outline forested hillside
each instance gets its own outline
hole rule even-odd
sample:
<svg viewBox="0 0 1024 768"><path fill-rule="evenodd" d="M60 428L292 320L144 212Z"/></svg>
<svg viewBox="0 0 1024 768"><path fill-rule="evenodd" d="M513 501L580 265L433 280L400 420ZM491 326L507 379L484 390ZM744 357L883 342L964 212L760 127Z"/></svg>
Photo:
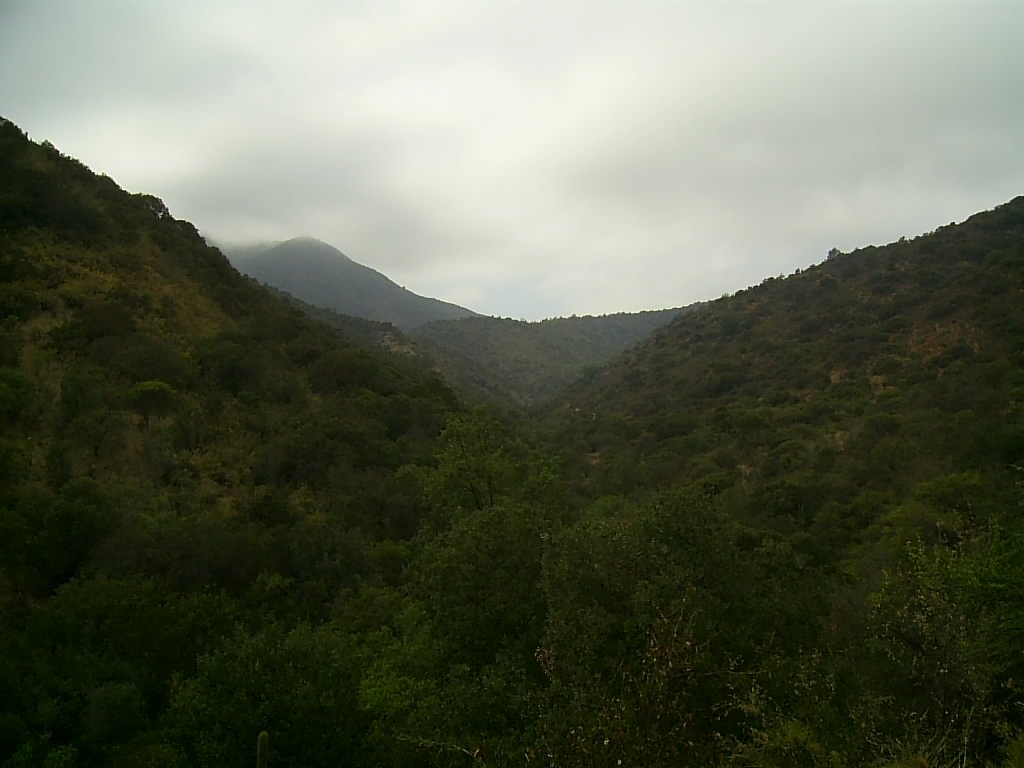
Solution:
<svg viewBox="0 0 1024 768"><path fill-rule="evenodd" d="M32 144L13 124L2 122L0 130L0 313L3 319L0 370L0 765L164 765L188 745L154 738L155 725L205 715L195 695L204 654L227 653L233 658L252 643L278 651L301 636L288 633L325 622L352 591L395 578L405 542L417 532L425 508L416 468L431 461L432 443L456 402L433 377L361 349L244 278L186 222L175 220L156 197L128 194L49 145ZM253 734L238 733L248 761ZM321 741L342 738L324 726Z"/></svg>
<svg viewBox="0 0 1024 768"><path fill-rule="evenodd" d="M715 703L724 713L726 692L745 689L750 701L737 705L752 729L732 753L738 765L959 765L997 761L998 745L1017 740L1006 765L1020 765L1021 664L1019 642L1024 624L1024 197L915 239L848 253L832 252L826 262L783 279L775 277L682 316L647 340L571 388L543 424L549 445L563 455L563 475L579 496L574 502L600 510L669 486L697 488L726 519L775 539L769 546L791 570L817 574L818 584L779 592L779 610L796 609L789 619L766 617L754 633L781 643L789 630L804 634L782 653L752 664L750 652L731 657L759 682L720 682ZM761 676L781 658L789 671ZM648 666L634 673L658 681ZM698 635L711 648L718 634ZM768 569L774 580L787 571ZM649 628L650 643L663 644ZM724 569L714 578L731 582Z"/></svg>
<svg viewBox="0 0 1024 768"><path fill-rule="evenodd" d="M548 319L537 323L490 317L474 317L431 322L415 329L411 334L440 375L456 390L470 397L499 406L523 408L548 401L591 367L601 365L668 322L682 310L668 309L644 312Z"/></svg>
<svg viewBox="0 0 1024 768"><path fill-rule="evenodd" d="M154 196L134 195L0 120L0 766L167 768L251 765L266 730L270 766L561 766L819 766L1019 766L1024 758L1024 494L1020 466L1024 460L1024 199L914 240L852 253L693 310L569 391L569 398L531 420L500 421L484 410L468 410L404 354L374 353L377 328L320 321L242 276Z"/></svg>
<svg viewBox="0 0 1024 768"><path fill-rule="evenodd" d="M750 518L788 530L812 528L817 546L829 538L855 540L887 520L924 482L967 473L993 504L997 488L1007 488L1005 468L1024 461L1024 310L1024 197L993 210L918 238L831 256L826 262L784 279L772 279L685 315L566 393L557 432L561 441L572 435L577 472L587 477L583 484L598 494L697 480L712 481Z"/></svg>
<svg viewBox="0 0 1024 768"><path fill-rule="evenodd" d="M312 238L296 238L288 241L244 248L226 248L237 268L264 283L295 298L307 313L373 346L405 350L433 369L464 398L504 410L524 408L548 401L590 367L602 364L669 321L680 309L553 319L535 322L480 316L470 310L444 302L419 296L401 288L379 273L353 261L333 247ZM402 332L387 331L388 323Z"/></svg>
<svg viewBox="0 0 1024 768"><path fill-rule="evenodd" d="M263 286L292 306L302 311L306 316L323 325L330 327L346 339L372 352L392 352L408 358L409 363L422 370L427 364L420 359L421 353L410 338L392 324L339 313L333 310L327 309L309 304L284 291L268 286ZM390 362L397 363L396 358L392 357Z"/></svg>

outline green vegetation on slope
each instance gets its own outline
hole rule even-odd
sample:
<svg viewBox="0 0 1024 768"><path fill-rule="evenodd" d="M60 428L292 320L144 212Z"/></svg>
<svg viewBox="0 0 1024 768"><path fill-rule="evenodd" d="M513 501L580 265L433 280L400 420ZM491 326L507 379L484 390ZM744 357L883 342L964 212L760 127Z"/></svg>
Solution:
<svg viewBox="0 0 1024 768"><path fill-rule="evenodd" d="M563 458L563 473L583 504L599 509L661 489L696 486L725 517L767 538L786 564L820 580L804 594L784 589L771 605L784 612L795 599L803 604L790 618L764 617L758 626L766 639L796 630L795 641L752 665L749 652L733 657L744 684L716 686L718 712L729 714L729 693L741 693L742 736L726 735L718 758L735 765L893 766L987 764L1007 748L1006 765L1017 765L1022 749L1021 656L1012 647L1021 630L1024 527L1024 312L1024 197L910 241L843 254L785 279L771 279L684 316L569 390L566 406L550 409L541 431ZM712 646L731 619L691 638L689 647ZM658 681L657 666L642 679Z"/></svg>
<svg viewBox="0 0 1024 768"><path fill-rule="evenodd" d="M677 309L552 319L535 323L480 316L428 322L404 333L391 323L365 319L311 304L281 289L271 288L308 316L337 330L340 334L370 350L398 353L409 358L409 363L430 367L464 399L510 412L546 403L590 368L607 362L619 353L654 332L684 310Z"/></svg>
<svg viewBox="0 0 1024 768"><path fill-rule="evenodd" d="M304 654L328 680L315 653L328 635L299 628L326 622L353 590L393 580L425 508L416 468L431 461L431 445L455 402L436 379L358 348L242 277L185 222L175 220L155 196L131 195L49 146L32 144L12 123L0 124L0 355L0 765L162 765L197 759L185 737L190 717L206 719L197 687L223 657L236 673L244 656L223 650L238 645L259 652ZM318 749L341 756L362 722L354 718L344 734L296 700L271 695L290 717L302 714L323 735L296 748L296 760ZM245 730L208 749L234 749L236 735L249 762L253 734ZM339 683L337 694L354 707L351 689ZM235 698L222 714L246 710Z"/></svg>
<svg viewBox="0 0 1024 768"><path fill-rule="evenodd" d="M409 362L422 369L423 365L418 359L420 354L411 339L390 323L371 320L339 313L333 310L317 307L300 300L285 291L268 286L263 287L279 296L292 306L300 310L308 317L323 325L330 327L346 339L372 352L388 352L409 358Z"/></svg>
<svg viewBox="0 0 1024 768"><path fill-rule="evenodd" d="M588 369L604 363L667 323L683 310L670 309L646 312L548 319L537 323L487 317L476 317L430 323L415 329L411 335L432 361L435 369L453 388L469 397L499 406L526 407L549 401Z"/></svg>
<svg viewBox="0 0 1024 768"><path fill-rule="evenodd" d="M1008 483L1005 467L1024 462L1024 253L1024 197L999 208L910 241L843 254L786 279L773 279L681 317L607 368L594 373L566 396L579 413L566 409L555 420L560 440L572 439L573 466L594 493L628 493L635 488L703 480L723 490L744 519L771 520L781 530L814 532L811 546L855 542L881 526L911 532L923 483L955 476L971 477L988 505L999 505Z"/></svg>
<svg viewBox="0 0 1024 768"><path fill-rule="evenodd" d="M396 360L362 350L237 273L153 197L133 195L0 122L0 655L0 766L151 768L251 765L255 747L271 766L775 766L1019 766L1023 755L1024 497L1020 482L1022 201L921 239L846 256L682 316L618 365L597 373L537 426L561 463L525 438L527 424L502 424L483 411L460 412L438 382Z"/></svg>

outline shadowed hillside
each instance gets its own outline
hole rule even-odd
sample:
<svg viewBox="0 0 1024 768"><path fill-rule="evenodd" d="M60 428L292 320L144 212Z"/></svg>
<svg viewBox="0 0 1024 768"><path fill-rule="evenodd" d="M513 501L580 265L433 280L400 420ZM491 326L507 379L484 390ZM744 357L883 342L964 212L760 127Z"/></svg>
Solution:
<svg viewBox="0 0 1024 768"><path fill-rule="evenodd" d="M575 471L586 475L595 492L616 492L700 479L727 493L744 517L781 528L815 531L816 543L857 541L876 528L910 525L921 484L966 471L980 487L1005 488L1004 468L1024 460L1024 197L912 240L832 255L826 262L783 279L772 279L683 315L607 367L593 371L564 395L560 416L552 415L560 437L576 436Z"/></svg>
<svg viewBox="0 0 1024 768"><path fill-rule="evenodd" d="M269 725L274 716L256 713L238 698L231 707L242 720L227 739L196 744L174 730L193 716L207 724L196 660L237 642L262 644L268 661L284 634L301 622L324 622L342 595L389 578L406 541L420 528L425 508L416 468L431 461L434 441L454 405L453 395L429 374L358 347L241 275L186 222L175 219L156 196L129 193L47 144L33 144L16 126L0 119L0 511L0 765L184 765L184 754L198 748L207 764L226 764L227 753L250 754L249 720ZM305 765L316 752L347 762L357 719L344 732L308 711L310 730L290 747L277 728L278 743ZM274 701L288 701L283 684L264 691ZM320 642L309 637L290 663ZM278 633L262 634L267 623L280 622ZM335 675L332 686L351 688ZM303 707L294 696L288 709Z"/></svg>
<svg viewBox="0 0 1024 768"><path fill-rule="evenodd" d="M436 370L457 390L499 405L527 407L548 401L590 367L604 363L656 330L684 310L670 309L646 312L550 319L537 323L487 317L477 317L429 323L416 329L411 335L431 359Z"/></svg>
<svg viewBox="0 0 1024 768"><path fill-rule="evenodd" d="M400 289L380 274L351 261L335 248L307 237L280 243L229 251L242 271L278 290L303 311L369 348L401 352L431 368L466 399L506 410L518 410L546 402L583 373L586 368L604 363L671 320L681 309L665 310L588 317L556 318L536 323L472 315L468 310L421 297Z"/></svg>

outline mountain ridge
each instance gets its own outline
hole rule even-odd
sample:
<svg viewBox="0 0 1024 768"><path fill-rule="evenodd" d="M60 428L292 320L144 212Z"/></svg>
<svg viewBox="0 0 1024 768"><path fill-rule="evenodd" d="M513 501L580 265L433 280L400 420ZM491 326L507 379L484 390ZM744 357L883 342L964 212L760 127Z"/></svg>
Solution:
<svg viewBox="0 0 1024 768"><path fill-rule="evenodd" d="M754 285L705 304L699 313L679 317L596 373L599 377L614 378L629 367L639 372L649 371L658 353L655 348L674 343L679 352L692 358L707 357L711 344L726 345L740 343L747 332L769 320L787 324L789 333L810 332L824 317L825 333L836 336L849 319L823 309L829 306L822 293L850 292L862 312L871 307L887 313L890 319L902 312L900 286L914 289L915 265L951 273L947 280L957 281L964 276L950 270L954 263L964 267L980 266L982 249L1013 248L1024 231L1024 196L1019 196L992 209L973 214L960 223L950 223L923 234L880 246L866 246L846 253L834 249L824 261L783 277L768 277ZM780 367L764 351L772 347L766 344L759 355L746 352L754 371ZM974 234L982 244L973 244L971 252L952 254L954 248ZM800 299L786 297L782 306L772 303L773 295L794 292L797 286L803 287ZM927 274L934 287L944 287L941 275ZM926 304L928 296L914 296L913 305ZM1008 286L991 283L991 289L1001 294ZM949 253L946 263L939 260L939 252ZM582 396L588 386L584 381L577 390ZM886 269L881 275L871 272L880 266ZM953 302L951 310L962 309Z"/></svg>
<svg viewBox="0 0 1024 768"><path fill-rule="evenodd" d="M608 364L590 371L547 407L545 428L562 443L567 472L582 478L593 494L630 493L688 482L702 482L722 495L740 520L811 533L811 540L840 548L889 534L935 536L914 509L916 489L958 473L978 473L973 481L1009 493L1007 468L1024 462L1024 264L1024 196L915 238L840 254L784 278L773 278L680 316Z"/></svg>
<svg viewBox="0 0 1024 768"><path fill-rule="evenodd" d="M597 365L644 337L682 310L673 309L528 321L489 317L449 303L414 295L371 268L354 261L335 246L313 237L305 236L281 242L245 247L222 246L237 268L259 281L307 305L306 312L344 332L354 332L360 339L388 340L384 347L407 346L384 332L367 333L367 327L346 322L341 316L347 315L372 322L389 323L414 342L418 353L449 385L469 399L502 408L521 409L548 400L589 366ZM334 318L316 312L313 308L340 313Z"/></svg>
<svg viewBox="0 0 1024 768"><path fill-rule="evenodd" d="M283 290L312 305L371 320L392 323L405 331L432 321L478 315L473 310L442 300L419 295L397 284L381 272L355 261L336 247L314 237L302 236L265 246L248 247L224 245L222 249L237 268L262 282Z"/></svg>

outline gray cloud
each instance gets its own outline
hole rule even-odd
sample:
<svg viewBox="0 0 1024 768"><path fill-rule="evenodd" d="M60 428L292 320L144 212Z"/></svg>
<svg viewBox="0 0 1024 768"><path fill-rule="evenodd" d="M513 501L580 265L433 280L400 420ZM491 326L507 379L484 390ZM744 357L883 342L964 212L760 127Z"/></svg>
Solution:
<svg viewBox="0 0 1024 768"><path fill-rule="evenodd" d="M845 249L922 232L1024 193L1024 72L1016 55L1024 8L1017 0L871 2L612 0L397 0L228 4L57 0L0 4L0 69L0 113L134 190L151 191L214 238L255 239L316 235L415 290L497 314L530 317L659 307L709 298L818 261L833 244Z"/></svg>

